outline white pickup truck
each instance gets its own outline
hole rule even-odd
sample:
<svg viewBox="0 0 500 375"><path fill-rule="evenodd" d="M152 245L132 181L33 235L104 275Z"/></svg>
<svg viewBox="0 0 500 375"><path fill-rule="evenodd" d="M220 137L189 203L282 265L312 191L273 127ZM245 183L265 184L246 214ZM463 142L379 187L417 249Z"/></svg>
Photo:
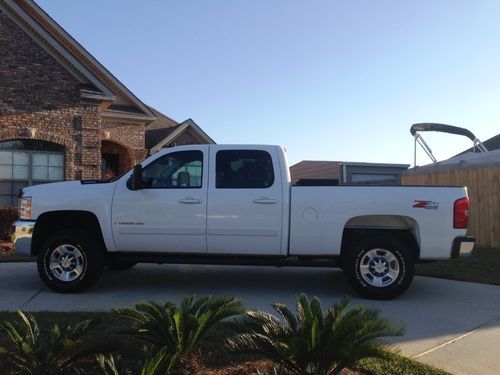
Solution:
<svg viewBox="0 0 500 375"><path fill-rule="evenodd" d="M106 181L71 181L27 187L21 191L19 201L19 220L14 224L16 252L36 256L40 277L47 286L58 292L78 292L94 284L100 277L105 266L114 269L127 269L140 262L165 263L281 266L341 267L354 287L368 298L391 299L406 290L413 280L415 262L469 255L473 249L474 238L466 235L469 201L465 187L338 186L331 180L303 180L292 186L285 151L279 146L245 145L191 145L165 149L153 155L123 175Z"/></svg>

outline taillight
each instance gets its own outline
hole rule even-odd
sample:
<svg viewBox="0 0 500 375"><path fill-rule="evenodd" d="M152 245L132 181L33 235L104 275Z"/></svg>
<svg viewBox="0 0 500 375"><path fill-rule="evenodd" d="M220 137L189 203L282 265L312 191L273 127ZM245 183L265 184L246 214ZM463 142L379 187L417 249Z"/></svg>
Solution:
<svg viewBox="0 0 500 375"><path fill-rule="evenodd" d="M456 229L467 229L469 216L469 198L462 198L455 201L454 206L454 214L453 227Z"/></svg>

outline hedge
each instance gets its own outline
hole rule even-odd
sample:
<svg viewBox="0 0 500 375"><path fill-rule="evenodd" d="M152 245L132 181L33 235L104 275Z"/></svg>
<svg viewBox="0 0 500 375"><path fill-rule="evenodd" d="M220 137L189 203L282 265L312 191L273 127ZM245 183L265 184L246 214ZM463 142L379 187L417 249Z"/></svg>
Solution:
<svg viewBox="0 0 500 375"><path fill-rule="evenodd" d="M18 216L17 207L0 207L0 241L10 241L12 232L12 223L17 220Z"/></svg>

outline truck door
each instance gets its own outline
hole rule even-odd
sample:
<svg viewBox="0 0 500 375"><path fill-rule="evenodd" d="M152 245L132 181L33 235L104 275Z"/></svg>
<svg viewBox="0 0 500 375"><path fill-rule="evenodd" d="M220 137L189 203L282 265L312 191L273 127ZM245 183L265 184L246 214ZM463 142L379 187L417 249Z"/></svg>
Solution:
<svg viewBox="0 0 500 375"><path fill-rule="evenodd" d="M164 154L143 167L143 190L131 190L127 187L126 178L122 178L116 189L113 201L112 212L112 221L114 241L118 251L173 252L196 253L206 253L206 231L207 185L208 146L196 146L191 149Z"/></svg>
<svg viewBox="0 0 500 375"><path fill-rule="evenodd" d="M272 147L255 149L250 146L243 149L231 149L231 146L211 148L210 157L211 170L210 175L207 217L207 244L209 253L240 254L250 255L254 254L269 255L279 255L281 247L282 209L282 185L276 148Z"/></svg>

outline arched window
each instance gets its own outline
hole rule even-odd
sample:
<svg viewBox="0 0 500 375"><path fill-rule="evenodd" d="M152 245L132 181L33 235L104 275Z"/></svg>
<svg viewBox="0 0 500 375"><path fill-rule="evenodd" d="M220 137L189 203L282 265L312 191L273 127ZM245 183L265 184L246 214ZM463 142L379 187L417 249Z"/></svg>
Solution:
<svg viewBox="0 0 500 375"><path fill-rule="evenodd" d="M64 180L64 146L49 142L37 140L11 140L13 141L0 142L0 206L15 206L17 203L17 197L19 190L25 186Z"/></svg>

